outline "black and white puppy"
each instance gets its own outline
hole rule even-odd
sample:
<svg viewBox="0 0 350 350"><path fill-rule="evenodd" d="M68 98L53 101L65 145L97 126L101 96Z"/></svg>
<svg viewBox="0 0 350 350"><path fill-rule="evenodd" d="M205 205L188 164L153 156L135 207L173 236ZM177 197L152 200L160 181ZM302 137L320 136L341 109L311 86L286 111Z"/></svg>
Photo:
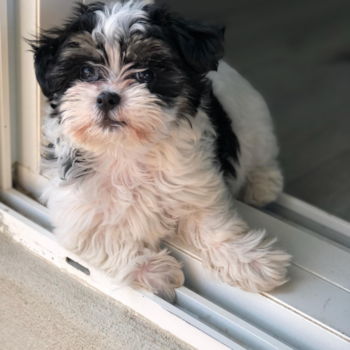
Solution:
<svg viewBox="0 0 350 350"><path fill-rule="evenodd" d="M47 142L43 155L43 166L52 179L42 197L49 207L56 234L64 246L115 279L116 283L141 286L170 300L174 298L174 289L183 285L184 278L180 263L160 247L160 240L177 235L200 252L203 266L211 276L229 284L253 292L268 291L285 282L289 255L272 247L273 242L265 239L265 230L251 230L234 211L232 197L241 197L244 202L259 206L274 200L281 191L283 181L276 158L278 149L269 112L261 96L233 69L223 61L223 31L204 24L188 21L162 8L139 1L129 1L125 3L78 5L74 15L63 27L43 32L39 39L31 42L35 57L35 69L38 82L52 109L42 128Z"/></svg>

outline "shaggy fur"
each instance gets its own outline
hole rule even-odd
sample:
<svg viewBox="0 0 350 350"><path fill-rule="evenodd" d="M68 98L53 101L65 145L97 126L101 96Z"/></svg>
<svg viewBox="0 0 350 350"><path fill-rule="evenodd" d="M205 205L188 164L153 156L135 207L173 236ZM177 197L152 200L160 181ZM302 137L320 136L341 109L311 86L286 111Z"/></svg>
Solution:
<svg viewBox="0 0 350 350"><path fill-rule="evenodd" d="M281 190L283 181L276 159L278 150L268 109L259 94L233 69L221 60L223 53L223 31L203 24L188 21L159 7L138 1L111 4L78 5L74 15L63 27L44 32L39 39L31 42L35 57L35 68L38 81L51 106L43 127L46 143L43 150L43 168L52 179L42 197L49 207L56 234L64 246L115 279L115 283L139 285L172 301L175 295L175 289L183 284L184 278L180 263L159 246L162 239L176 235L199 250L205 268L211 276L229 284L254 292L268 291L285 282L289 255L272 247L273 241L265 240L265 230L252 230L242 221L233 208L232 197L241 197L245 202L259 206L274 200ZM101 93L118 94L114 107L101 106Z"/></svg>

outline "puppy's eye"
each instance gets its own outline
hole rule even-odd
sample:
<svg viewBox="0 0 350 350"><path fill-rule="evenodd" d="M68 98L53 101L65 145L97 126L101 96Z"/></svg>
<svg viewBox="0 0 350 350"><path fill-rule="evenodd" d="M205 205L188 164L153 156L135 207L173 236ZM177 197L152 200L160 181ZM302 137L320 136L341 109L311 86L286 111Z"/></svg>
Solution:
<svg viewBox="0 0 350 350"><path fill-rule="evenodd" d="M80 72L80 79L87 82L96 81L99 79L99 75L97 69L91 66L86 66L82 68Z"/></svg>
<svg viewBox="0 0 350 350"><path fill-rule="evenodd" d="M141 83L150 83L154 80L155 76L153 72L150 70L145 70L147 71L137 72L136 75L136 79Z"/></svg>

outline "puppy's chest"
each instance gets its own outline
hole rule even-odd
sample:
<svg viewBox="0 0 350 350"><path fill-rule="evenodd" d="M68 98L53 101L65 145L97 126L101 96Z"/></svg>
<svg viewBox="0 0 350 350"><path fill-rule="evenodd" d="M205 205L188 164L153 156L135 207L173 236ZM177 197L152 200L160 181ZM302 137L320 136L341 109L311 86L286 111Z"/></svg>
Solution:
<svg viewBox="0 0 350 350"><path fill-rule="evenodd" d="M93 172L84 180L79 192L85 194L83 199L93 203L100 213L114 215L118 212L118 218L126 217L133 212L146 214L148 218L153 217L157 218L166 217L175 219L182 215L183 210L188 210L198 202L198 193L212 181L213 170L212 165L212 153L206 139L201 138L201 132L194 133L193 129L187 127L180 137L178 132L149 149L143 156L136 156L132 153L126 154L129 150L119 157L111 158L106 154L105 158L101 158L94 168Z"/></svg>
<svg viewBox="0 0 350 350"><path fill-rule="evenodd" d="M137 161L114 160L111 164L97 167L95 172L91 176L85 186L89 192L88 188L95 187L95 196L94 200L99 202L99 204L102 208L114 211L139 208L156 212L167 212L181 204L176 195L184 189L181 160L170 161L158 154L159 158L152 156L145 157L144 159Z"/></svg>

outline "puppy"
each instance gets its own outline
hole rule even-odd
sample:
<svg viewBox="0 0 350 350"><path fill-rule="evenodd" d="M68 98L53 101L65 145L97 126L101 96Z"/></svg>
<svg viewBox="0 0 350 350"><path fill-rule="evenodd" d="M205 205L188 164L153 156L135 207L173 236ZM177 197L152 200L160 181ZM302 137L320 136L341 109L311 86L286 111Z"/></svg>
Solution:
<svg viewBox="0 0 350 350"><path fill-rule="evenodd" d="M232 198L239 197L246 203L261 206L274 200L281 191L283 180L276 158L278 149L269 112L261 96L233 69L223 61L223 31L207 25L186 20L162 8L139 1L129 1L125 3L77 5L74 15L62 27L44 31L38 39L30 42L34 52L36 76L43 93L49 101L51 110L43 125L43 133L46 141L42 156L42 166L51 179L42 197L49 209L56 234L64 246L113 278L120 285L137 285L156 293L170 301L175 298L175 289L185 283L180 263L160 247L160 240L176 235L199 251L204 268L212 277L251 292L269 291L285 282L289 255L272 247L273 241L265 239L265 230L251 230L235 211Z"/></svg>

